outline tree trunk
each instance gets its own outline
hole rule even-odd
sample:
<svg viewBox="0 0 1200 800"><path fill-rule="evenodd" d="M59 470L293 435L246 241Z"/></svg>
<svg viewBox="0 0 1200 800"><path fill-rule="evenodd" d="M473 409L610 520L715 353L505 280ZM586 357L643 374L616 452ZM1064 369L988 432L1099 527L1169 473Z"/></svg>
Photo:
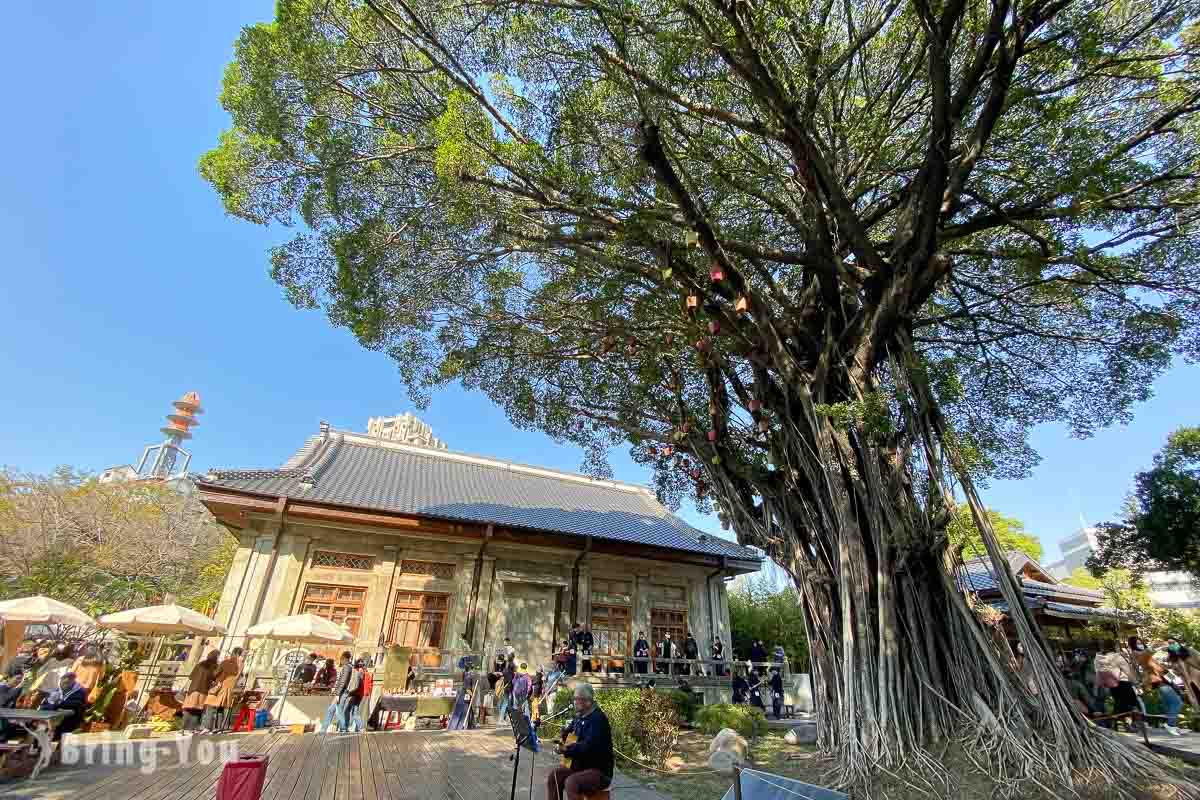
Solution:
<svg viewBox="0 0 1200 800"><path fill-rule="evenodd" d="M929 750L958 740L984 770L999 778L1072 783L1081 768L1099 768L1112 779L1138 775L1162 776L1161 765L1146 751L1129 748L1089 724L1075 709L994 536L966 469L946 442L950 438L929 393L918 385L908 387L911 404L903 434L883 432L854 419L835 423L802 390L789 426L771 441L775 475L784 477L748 491L739 477L715 469L715 490L744 542L760 546L789 573L802 597L810 646L813 693L818 716L819 745L843 765L846 785L868 780L876 770L921 766L939 769ZM1015 628L1031 665L1033 692L1013 668L1013 654L1003 634L987 624L976 610L977 601L958 584L959 555L948 544L945 528L954 504L946 475L954 473L981 530Z"/></svg>

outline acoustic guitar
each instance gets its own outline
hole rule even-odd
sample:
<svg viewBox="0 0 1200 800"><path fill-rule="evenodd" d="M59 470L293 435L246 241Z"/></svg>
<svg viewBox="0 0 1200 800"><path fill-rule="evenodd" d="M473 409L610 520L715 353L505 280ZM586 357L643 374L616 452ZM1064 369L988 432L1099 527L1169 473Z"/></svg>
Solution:
<svg viewBox="0 0 1200 800"><path fill-rule="evenodd" d="M561 743L558 748L561 756L561 766L569 769L573 768L572 758L562 754L562 750L568 746L577 742L577 737L574 732L570 732L567 736Z"/></svg>

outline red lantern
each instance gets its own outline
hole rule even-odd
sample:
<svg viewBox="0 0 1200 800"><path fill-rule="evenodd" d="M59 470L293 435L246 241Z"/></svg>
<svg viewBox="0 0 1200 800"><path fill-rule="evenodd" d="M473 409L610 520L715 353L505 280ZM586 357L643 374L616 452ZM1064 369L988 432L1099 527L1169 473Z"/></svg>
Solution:
<svg viewBox="0 0 1200 800"><path fill-rule="evenodd" d="M681 432L685 434L689 433L691 429L690 422L684 422L681 426Z"/></svg>
<svg viewBox="0 0 1200 800"><path fill-rule="evenodd" d="M701 470L697 469L693 469L690 474L693 480L700 480L702 474Z"/></svg>
<svg viewBox="0 0 1200 800"><path fill-rule="evenodd" d="M748 405L750 412L758 412L762 406L761 402L757 399L751 399Z"/></svg>
<svg viewBox="0 0 1200 800"><path fill-rule="evenodd" d="M718 438L717 430L710 430L707 435L708 441L711 442L716 442Z"/></svg>
<svg viewBox="0 0 1200 800"><path fill-rule="evenodd" d="M769 422L765 419L761 419L758 423L758 430L762 433L766 434L769 430Z"/></svg>
<svg viewBox="0 0 1200 800"><path fill-rule="evenodd" d="M708 327L709 333L715 336L719 334L721 329L720 323L716 320L709 321Z"/></svg>
<svg viewBox="0 0 1200 800"><path fill-rule="evenodd" d="M673 345L674 339L674 335L669 333L665 335L664 340L665 345L669 347Z"/></svg>
<svg viewBox="0 0 1200 800"><path fill-rule="evenodd" d="M711 346L710 341L706 338L702 338L696 342L696 347L700 352L704 353L709 351Z"/></svg>
<svg viewBox="0 0 1200 800"><path fill-rule="evenodd" d="M664 457L669 457L673 455L673 447L668 446L663 449L662 453Z"/></svg>
<svg viewBox="0 0 1200 800"><path fill-rule="evenodd" d="M693 312L699 307L700 299L698 295L689 295L686 302L686 306L689 312Z"/></svg>
<svg viewBox="0 0 1200 800"><path fill-rule="evenodd" d="M718 263L714 262L710 269L710 277L713 283L719 282L724 280L725 276L722 268Z"/></svg>

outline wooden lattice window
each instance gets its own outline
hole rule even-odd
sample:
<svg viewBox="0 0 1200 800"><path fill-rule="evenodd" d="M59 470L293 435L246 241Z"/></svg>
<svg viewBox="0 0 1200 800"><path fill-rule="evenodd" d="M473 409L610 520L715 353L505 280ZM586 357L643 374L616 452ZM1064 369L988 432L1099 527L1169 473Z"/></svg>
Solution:
<svg viewBox="0 0 1200 800"><path fill-rule="evenodd" d="M665 639L665 633L670 633L673 641L681 654L687 630L687 615L684 610L653 608L651 612L651 621L653 642L657 644Z"/></svg>
<svg viewBox="0 0 1200 800"><path fill-rule="evenodd" d="M626 606L593 604L591 614L591 628L594 639L593 654L600 655L627 656L631 653L630 643L631 609Z"/></svg>
<svg viewBox="0 0 1200 800"><path fill-rule="evenodd" d="M389 643L411 648L421 654L422 663L437 665L439 661L438 652L443 646L450 603L450 595L418 592L398 591L396 595Z"/></svg>
<svg viewBox="0 0 1200 800"><path fill-rule="evenodd" d="M455 571L455 565L451 563L445 563L404 559L400 568L403 574L421 575L444 579L453 579Z"/></svg>
<svg viewBox="0 0 1200 800"><path fill-rule="evenodd" d="M370 571L374 568L374 556L365 554L346 553L326 550L318 550L313 553L311 567L320 568L345 569L351 570Z"/></svg>
<svg viewBox="0 0 1200 800"><path fill-rule="evenodd" d="M358 635L365 602L366 589L361 587L352 587L310 583L305 586L299 613L310 613L339 624L344 624L353 634Z"/></svg>

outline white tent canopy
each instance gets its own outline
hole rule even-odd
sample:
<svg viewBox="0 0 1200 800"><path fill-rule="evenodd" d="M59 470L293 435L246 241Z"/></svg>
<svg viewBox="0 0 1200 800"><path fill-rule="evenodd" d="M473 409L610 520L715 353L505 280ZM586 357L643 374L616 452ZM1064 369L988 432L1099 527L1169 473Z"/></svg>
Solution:
<svg viewBox="0 0 1200 800"><path fill-rule="evenodd" d="M126 610L99 617L98 624L102 627L133 634L163 635L176 634L193 634L200 635L225 633L225 626L194 610L174 604L167 604Z"/></svg>
<svg viewBox="0 0 1200 800"><path fill-rule="evenodd" d="M351 643L356 639L348 629L333 622L311 614L299 614L275 619L252 626L245 631L248 638L267 638L290 642L315 644L328 643Z"/></svg>
<svg viewBox="0 0 1200 800"><path fill-rule="evenodd" d="M27 624L38 623L77 626L92 626L96 622L88 615L71 605L43 596L33 596L0 602L0 618L9 623L23 623Z"/></svg>

